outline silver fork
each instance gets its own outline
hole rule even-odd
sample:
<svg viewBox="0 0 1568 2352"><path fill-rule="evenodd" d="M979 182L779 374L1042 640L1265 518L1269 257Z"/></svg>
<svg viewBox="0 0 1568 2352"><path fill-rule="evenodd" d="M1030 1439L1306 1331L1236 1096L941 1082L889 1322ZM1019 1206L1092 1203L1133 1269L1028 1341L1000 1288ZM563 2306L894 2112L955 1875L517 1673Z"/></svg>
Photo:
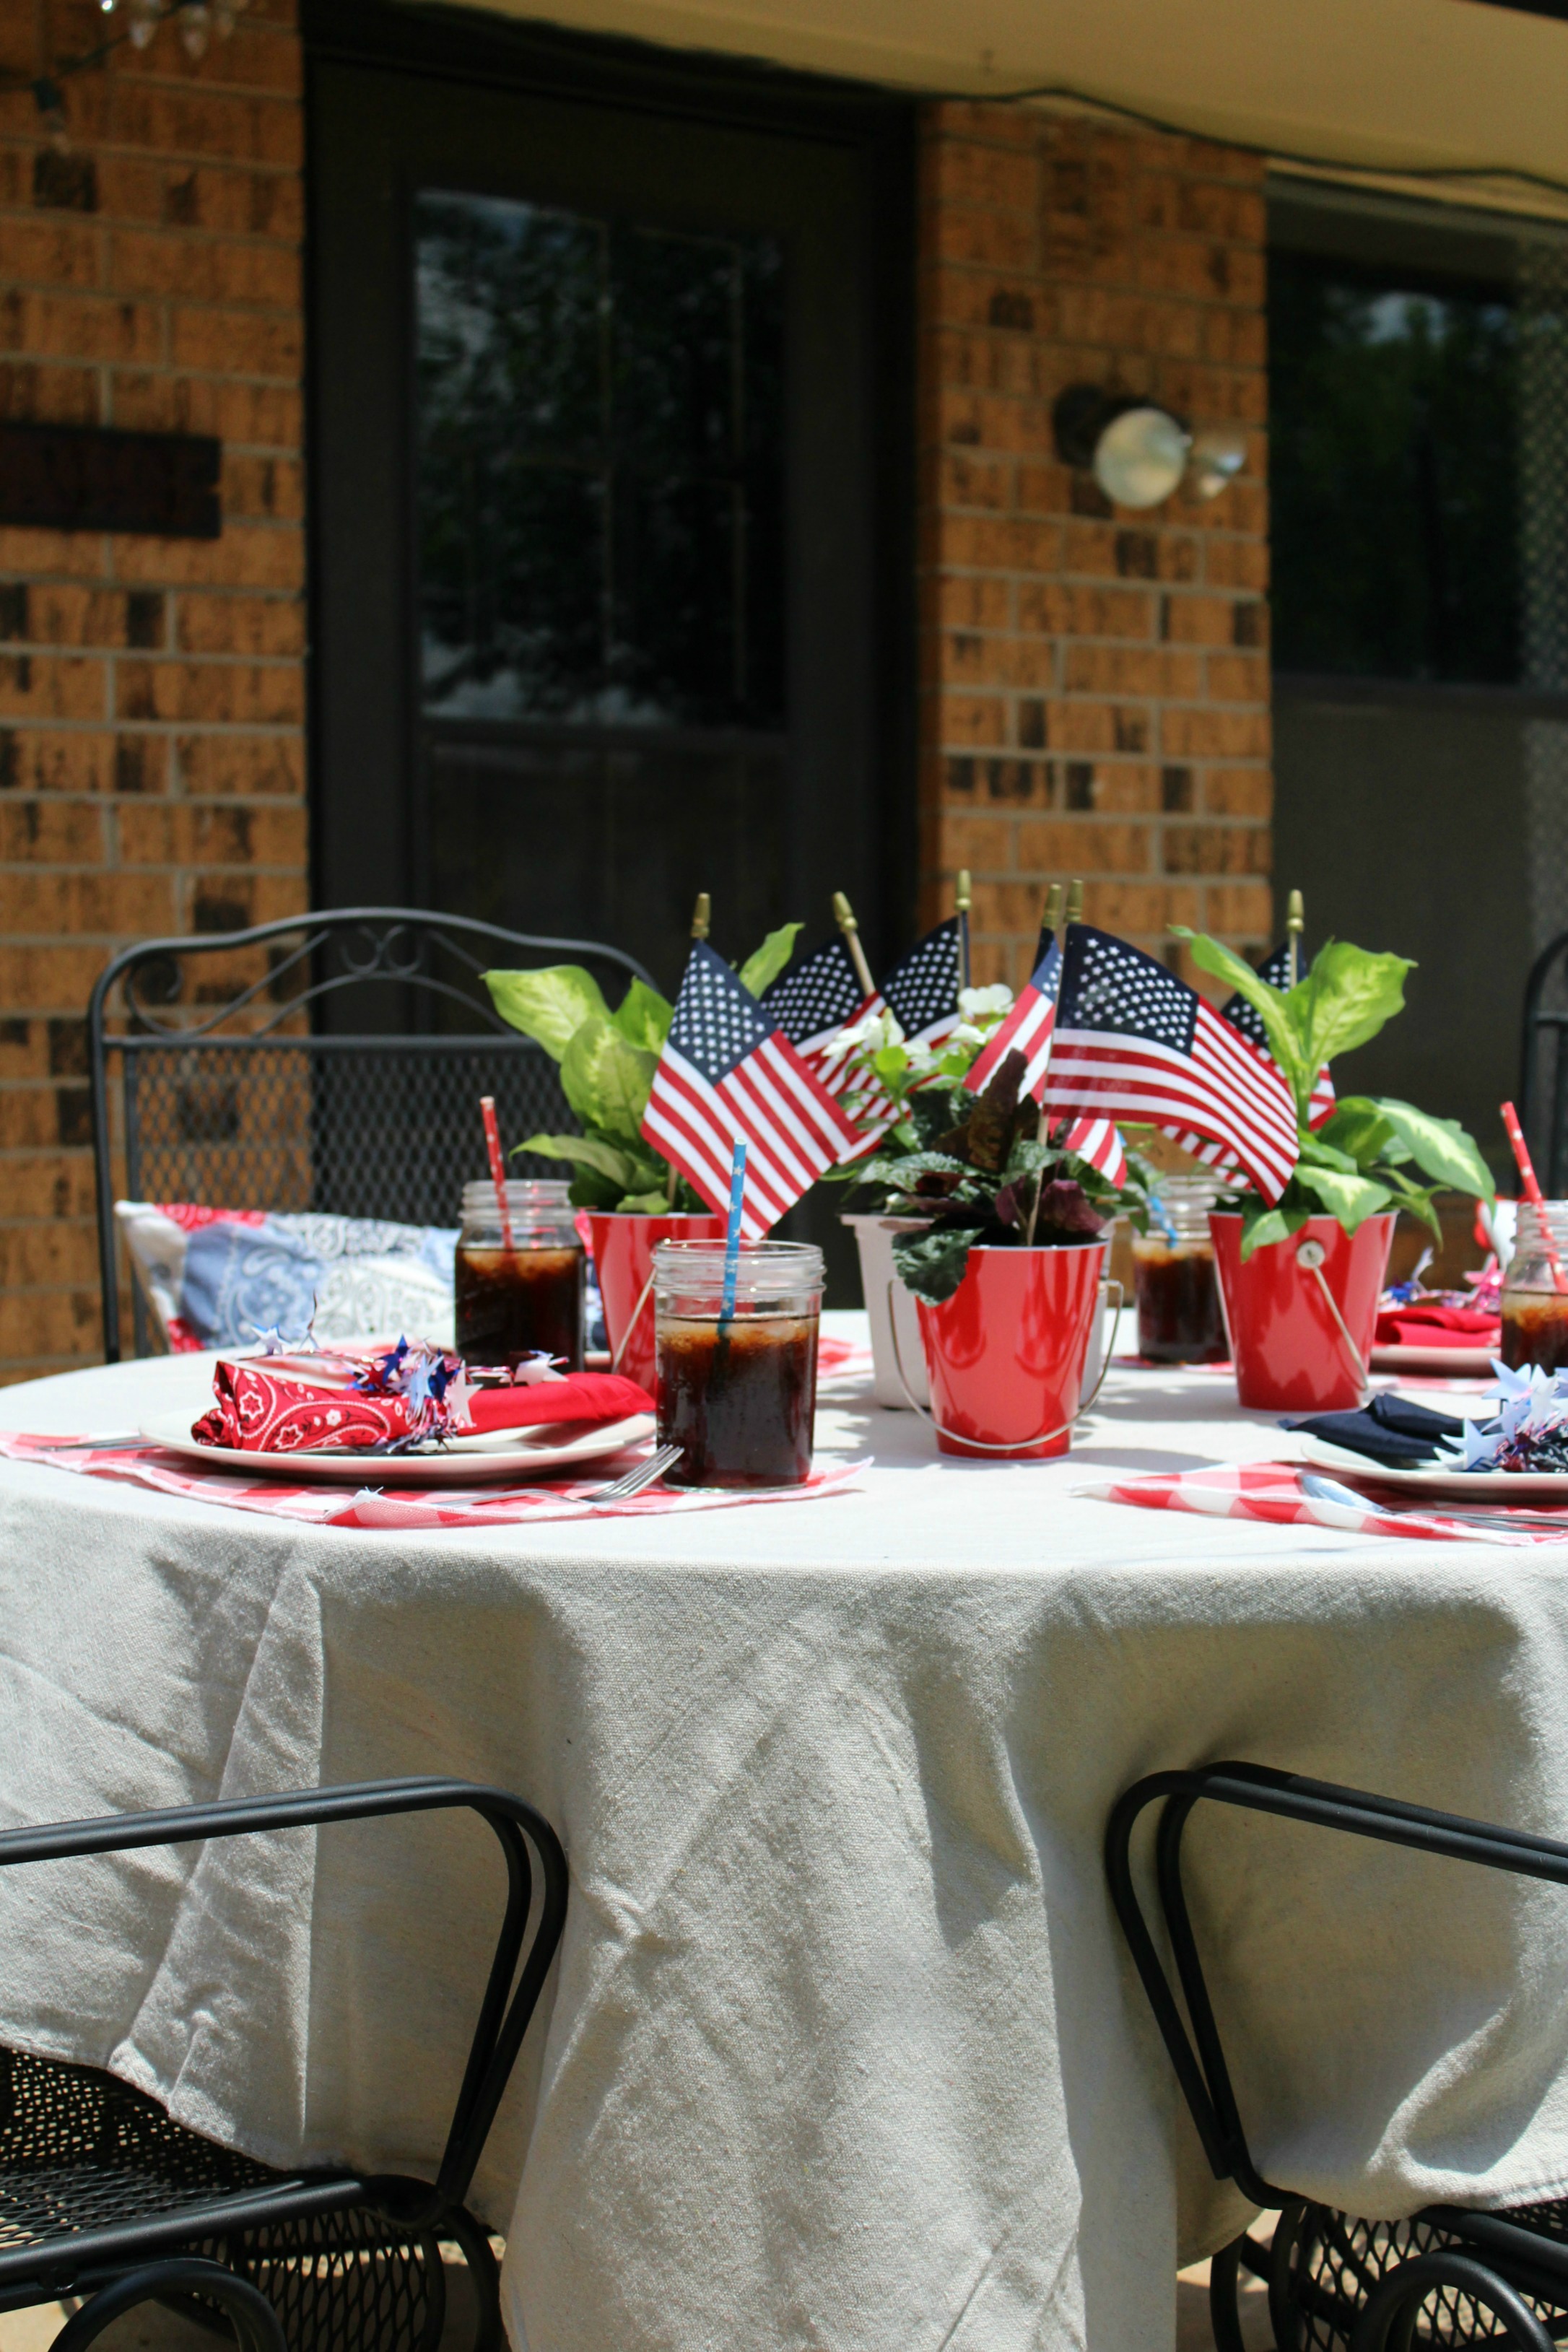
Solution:
<svg viewBox="0 0 1568 2352"><path fill-rule="evenodd" d="M667 1444L657 1448L651 1455L616 1479L593 1490L584 1499L595 1503L615 1502L629 1498L658 1481L680 1458L684 1449L679 1445Z"/></svg>

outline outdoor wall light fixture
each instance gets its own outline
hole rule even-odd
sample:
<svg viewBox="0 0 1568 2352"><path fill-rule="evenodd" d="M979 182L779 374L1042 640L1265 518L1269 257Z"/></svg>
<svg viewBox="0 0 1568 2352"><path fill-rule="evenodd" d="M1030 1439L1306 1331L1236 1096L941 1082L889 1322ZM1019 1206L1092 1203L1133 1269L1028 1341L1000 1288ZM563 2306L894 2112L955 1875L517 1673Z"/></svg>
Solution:
<svg viewBox="0 0 1568 2352"><path fill-rule="evenodd" d="M1161 406L1137 396L1115 394L1097 385L1079 383L1059 394L1052 413L1057 454L1069 466L1091 471L1101 490L1113 504L1131 509L1150 509L1170 497L1184 481L1194 495L1206 499L1217 496L1242 468L1246 455L1245 436L1231 426L1209 426L1194 435L1183 420Z"/></svg>

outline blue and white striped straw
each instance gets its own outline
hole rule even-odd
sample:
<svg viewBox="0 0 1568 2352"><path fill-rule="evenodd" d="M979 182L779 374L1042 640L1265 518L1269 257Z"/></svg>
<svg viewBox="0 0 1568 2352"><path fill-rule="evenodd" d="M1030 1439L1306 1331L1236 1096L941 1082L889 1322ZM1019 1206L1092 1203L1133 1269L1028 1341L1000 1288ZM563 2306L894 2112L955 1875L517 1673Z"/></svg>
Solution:
<svg viewBox="0 0 1568 2352"><path fill-rule="evenodd" d="M731 1192L725 1252L721 1326L728 1324L734 1313L742 1213L747 1146L742 1139L734 1142Z"/></svg>

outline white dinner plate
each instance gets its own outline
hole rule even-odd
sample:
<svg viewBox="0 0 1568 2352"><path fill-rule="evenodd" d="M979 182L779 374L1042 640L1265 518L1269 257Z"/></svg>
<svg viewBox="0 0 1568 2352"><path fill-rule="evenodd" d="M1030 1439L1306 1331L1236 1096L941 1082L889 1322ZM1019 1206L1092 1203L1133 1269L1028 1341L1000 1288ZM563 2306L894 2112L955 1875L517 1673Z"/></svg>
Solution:
<svg viewBox="0 0 1568 2352"><path fill-rule="evenodd" d="M205 1469L237 1469L312 1483L319 1481L364 1485L464 1486L490 1481L543 1476L606 1458L653 1436L654 1416L640 1414L567 1438L496 1431L458 1439L442 1452L416 1455L317 1451L268 1454L199 1444L191 1435L193 1415L188 1412L154 1414L141 1423L141 1438Z"/></svg>
<svg viewBox="0 0 1568 2352"><path fill-rule="evenodd" d="M1303 1458L1307 1465L1331 1471L1350 1483L1355 1478L1463 1501L1489 1508L1513 1504L1548 1503L1568 1506L1568 1472L1470 1472L1436 1467L1398 1468L1383 1465L1321 1440L1305 1439Z"/></svg>

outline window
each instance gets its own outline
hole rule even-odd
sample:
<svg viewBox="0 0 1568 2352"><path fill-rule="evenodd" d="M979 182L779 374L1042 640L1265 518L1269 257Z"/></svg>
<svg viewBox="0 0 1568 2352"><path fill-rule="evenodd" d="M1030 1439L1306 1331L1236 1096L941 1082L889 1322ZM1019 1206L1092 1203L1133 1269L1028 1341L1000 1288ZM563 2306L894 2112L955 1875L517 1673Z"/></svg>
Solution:
<svg viewBox="0 0 1568 2352"><path fill-rule="evenodd" d="M418 514L423 706L429 716L626 726L783 726L783 260L776 240L675 233L530 204L448 192L425 192L416 201L418 408Z"/></svg>
<svg viewBox="0 0 1568 2352"><path fill-rule="evenodd" d="M1397 266L1358 267L1340 257L1286 251L1273 256L1268 287L1275 658L1287 670L1399 678L1513 683L1521 673L1519 509L1520 317L1511 285L1458 284Z"/></svg>

